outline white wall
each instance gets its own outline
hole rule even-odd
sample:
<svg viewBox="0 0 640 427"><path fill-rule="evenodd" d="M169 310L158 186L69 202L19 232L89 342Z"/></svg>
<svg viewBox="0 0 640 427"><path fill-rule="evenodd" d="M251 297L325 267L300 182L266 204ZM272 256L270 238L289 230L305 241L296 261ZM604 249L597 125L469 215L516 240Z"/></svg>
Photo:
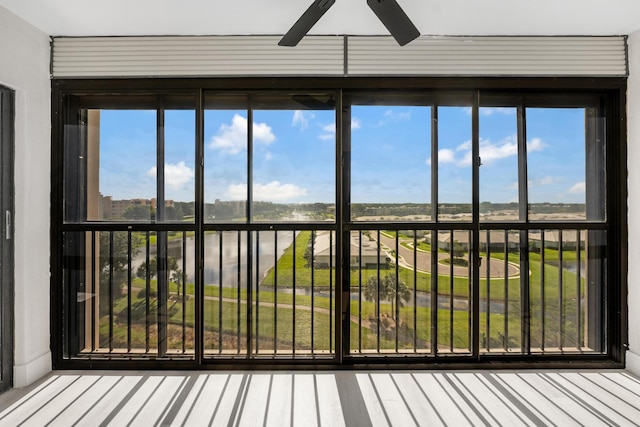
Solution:
<svg viewBox="0 0 640 427"><path fill-rule="evenodd" d="M15 149L15 319L15 355L14 382L15 388L28 385L51 370L49 314L50 310L49 286L50 162L50 105L51 89L49 77L49 37L45 34L0 6L0 84L16 90Z"/></svg>
<svg viewBox="0 0 640 427"><path fill-rule="evenodd" d="M629 234L628 239L629 243L629 270L628 274L629 288L628 296L629 316L629 350L627 354L627 369L640 376L640 322L640 262L636 261L640 259L640 205L640 169L638 165L640 161L640 31L637 31L629 36L629 56L630 76L628 80L628 108L627 112L628 128L628 181L629 191L628 202Z"/></svg>

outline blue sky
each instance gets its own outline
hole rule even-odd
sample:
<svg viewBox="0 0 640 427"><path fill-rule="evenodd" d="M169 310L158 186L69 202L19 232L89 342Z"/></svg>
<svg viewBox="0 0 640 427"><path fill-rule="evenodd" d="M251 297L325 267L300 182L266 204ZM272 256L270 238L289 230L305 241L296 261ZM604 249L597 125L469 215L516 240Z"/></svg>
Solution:
<svg viewBox="0 0 640 427"><path fill-rule="evenodd" d="M353 106L352 114L352 202L357 203L428 203L431 199L431 106ZM290 203L313 202L333 202L335 198L335 113L330 110L255 110L254 114L253 175L254 200ZM552 202L583 203L585 190L584 109L527 109L528 184L530 202ZM156 111L126 110L103 110L101 116L100 192L118 199L151 198L156 196ZM243 110L206 110L205 115L205 200L245 200L247 185L247 112ZM480 187L481 201L500 203L517 201L518 189L516 108L481 108L480 115ZM471 109L467 107L438 107L439 152L439 198L441 203L471 203ZM166 111L165 122L165 166L166 198L178 201L193 201L195 188L195 111Z"/></svg>

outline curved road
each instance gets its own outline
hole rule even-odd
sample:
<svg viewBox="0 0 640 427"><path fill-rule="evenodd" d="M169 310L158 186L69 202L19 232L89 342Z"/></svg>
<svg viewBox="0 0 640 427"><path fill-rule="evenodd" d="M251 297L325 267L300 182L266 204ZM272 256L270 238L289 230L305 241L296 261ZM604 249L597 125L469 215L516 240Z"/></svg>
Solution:
<svg viewBox="0 0 640 427"><path fill-rule="evenodd" d="M406 247L401 243L407 243L413 246L413 239L405 239L399 238L398 243L399 248L395 251L399 254L399 265L413 269L414 255L414 250ZM417 270L422 272L429 273L432 271L431 252L426 252L421 250L417 250L416 258L417 262ZM490 278L495 279L504 279L505 267L505 261L494 258L490 258ZM438 253L438 275L448 276L450 271L450 265L441 263L440 260L449 259L450 255L447 253ZM381 244L389 251L393 251L396 246L396 242L395 238L388 237L384 233L380 233ZM511 263L507 263L507 274L509 278L515 278L519 277L520 269ZM465 277L469 277L469 268L462 266L454 266L454 276ZM481 265L480 272L480 278L487 278L487 270L486 265ZM372 237L378 237L372 233Z"/></svg>

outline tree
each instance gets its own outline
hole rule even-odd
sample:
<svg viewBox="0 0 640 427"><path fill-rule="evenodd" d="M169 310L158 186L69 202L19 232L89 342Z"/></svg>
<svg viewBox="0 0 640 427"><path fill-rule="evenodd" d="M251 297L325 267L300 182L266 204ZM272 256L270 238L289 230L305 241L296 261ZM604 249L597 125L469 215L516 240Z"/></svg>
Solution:
<svg viewBox="0 0 640 427"><path fill-rule="evenodd" d="M171 281L177 284L177 293L179 297L180 295L180 290L182 286L186 281L187 277L180 268L177 268L171 273L170 280Z"/></svg>
<svg viewBox="0 0 640 427"><path fill-rule="evenodd" d="M99 261L100 277L100 291L101 311L107 310L110 303L109 296L110 294L113 301L123 297L123 287L127 280L128 274L127 274L129 258L129 234L131 237L131 251L130 255L132 259L138 254L142 239L134 233L122 232L101 232L99 237L100 251Z"/></svg>
<svg viewBox="0 0 640 427"><path fill-rule="evenodd" d="M392 319L396 320L395 315L395 304L397 299L400 308L403 306L403 302L409 302L412 292L405 282L401 281L396 282L396 276L392 272L380 278L380 283L376 276L372 276L367 280L364 294L367 301L376 301L376 314L379 319L379 300L387 300L391 303Z"/></svg>
<svg viewBox="0 0 640 427"><path fill-rule="evenodd" d="M146 279L148 271L150 279L154 278L157 273L157 259L158 258L154 257L149 260L149 266L147 266L147 262L145 261L139 266L136 272L137 277L142 279Z"/></svg>
<svg viewBox="0 0 640 427"><path fill-rule="evenodd" d="M459 242L456 240L454 240L452 246L453 244L452 251L453 257L458 259L463 258L466 252L464 245Z"/></svg>
<svg viewBox="0 0 640 427"><path fill-rule="evenodd" d="M177 259L174 257L167 257L167 271L169 275L169 280L177 284L178 286L178 295L180 295L180 288L183 283L183 272L179 267ZM146 279L148 271L149 279L156 277L158 270L158 266L157 257L154 257L149 260L149 264L147 267L147 262L145 261L139 266L136 272L137 278ZM186 273L184 277L186 281Z"/></svg>
<svg viewBox="0 0 640 427"><path fill-rule="evenodd" d="M124 211L123 216L125 219L138 220L151 220L155 219L155 213L151 207L147 205L131 205Z"/></svg>

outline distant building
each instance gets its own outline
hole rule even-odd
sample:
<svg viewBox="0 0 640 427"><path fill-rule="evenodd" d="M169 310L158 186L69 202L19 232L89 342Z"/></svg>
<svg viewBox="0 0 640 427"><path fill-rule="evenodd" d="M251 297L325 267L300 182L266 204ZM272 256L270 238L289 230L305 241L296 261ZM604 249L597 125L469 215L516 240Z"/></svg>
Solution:
<svg viewBox="0 0 640 427"><path fill-rule="evenodd" d="M441 231L437 233L437 246L440 250L451 251L452 243L456 242L466 251L470 251L470 240L471 236L469 231ZM481 231L480 236L479 249L483 252L487 252L487 245L491 252L505 251L505 235L504 231L498 230L492 230L490 231ZM509 232L506 236L506 243L508 251L517 250L520 243L518 233L513 233ZM433 246L432 239L432 233L425 233L425 242Z"/></svg>
<svg viewBox="0 0 640 427"><path fill-rule="evenodd" d="M138 198L134 199L113 200L112 196L104 196L100 195L100 219L113 219L122 218L127 209L132 206L148 206L150 209L157 210L157 198L147 199ZM165 207L174 207L175 204L173 200L165 200Z"/></svg>
<svg viewBox="0 0 640 427"><path fill-rule="evenodd" d="M467 231L440 231L438 234L438 248L447 251L451 250L451 242L457 242L466 251L470 251L470 233ZM489 231L481 231L479 235L480 243L479 241L480 251L486 252L488 245L491 252L500 252L505 250L505 232L502 230L491 230ZM562 234L562 248L565 250L576 250L578 245L578 233L575 231L565 231ZM559 249L560 236L560 232L556 230L551 230L544 233L544 247L548 249ZM506 243L508 251L517 251L520 245L520 235L518 231L511 231L506 233ZM542 247L542 235L540 231L531 231L529 234L529 247L534 249ZM584 249L586 238L586 230L579 231L580 249ZM432 234L428 232L424 234L425 243L432 244Z"/></svg>
<svg viewBox="0 0 640 427"><path fill-rule="evenodd" d="M360 266L364 268L374 268L379 265L387 267L391 259L383 249L378 250L377 245L375 240L371 240L363 234L361 244L357 232L351 232L351 243L350 266L356 268ZM317 232L314 244L314 267L317 268L335 268L336 264L336 256L335 239L330 239L330 232Z"/></svg>

